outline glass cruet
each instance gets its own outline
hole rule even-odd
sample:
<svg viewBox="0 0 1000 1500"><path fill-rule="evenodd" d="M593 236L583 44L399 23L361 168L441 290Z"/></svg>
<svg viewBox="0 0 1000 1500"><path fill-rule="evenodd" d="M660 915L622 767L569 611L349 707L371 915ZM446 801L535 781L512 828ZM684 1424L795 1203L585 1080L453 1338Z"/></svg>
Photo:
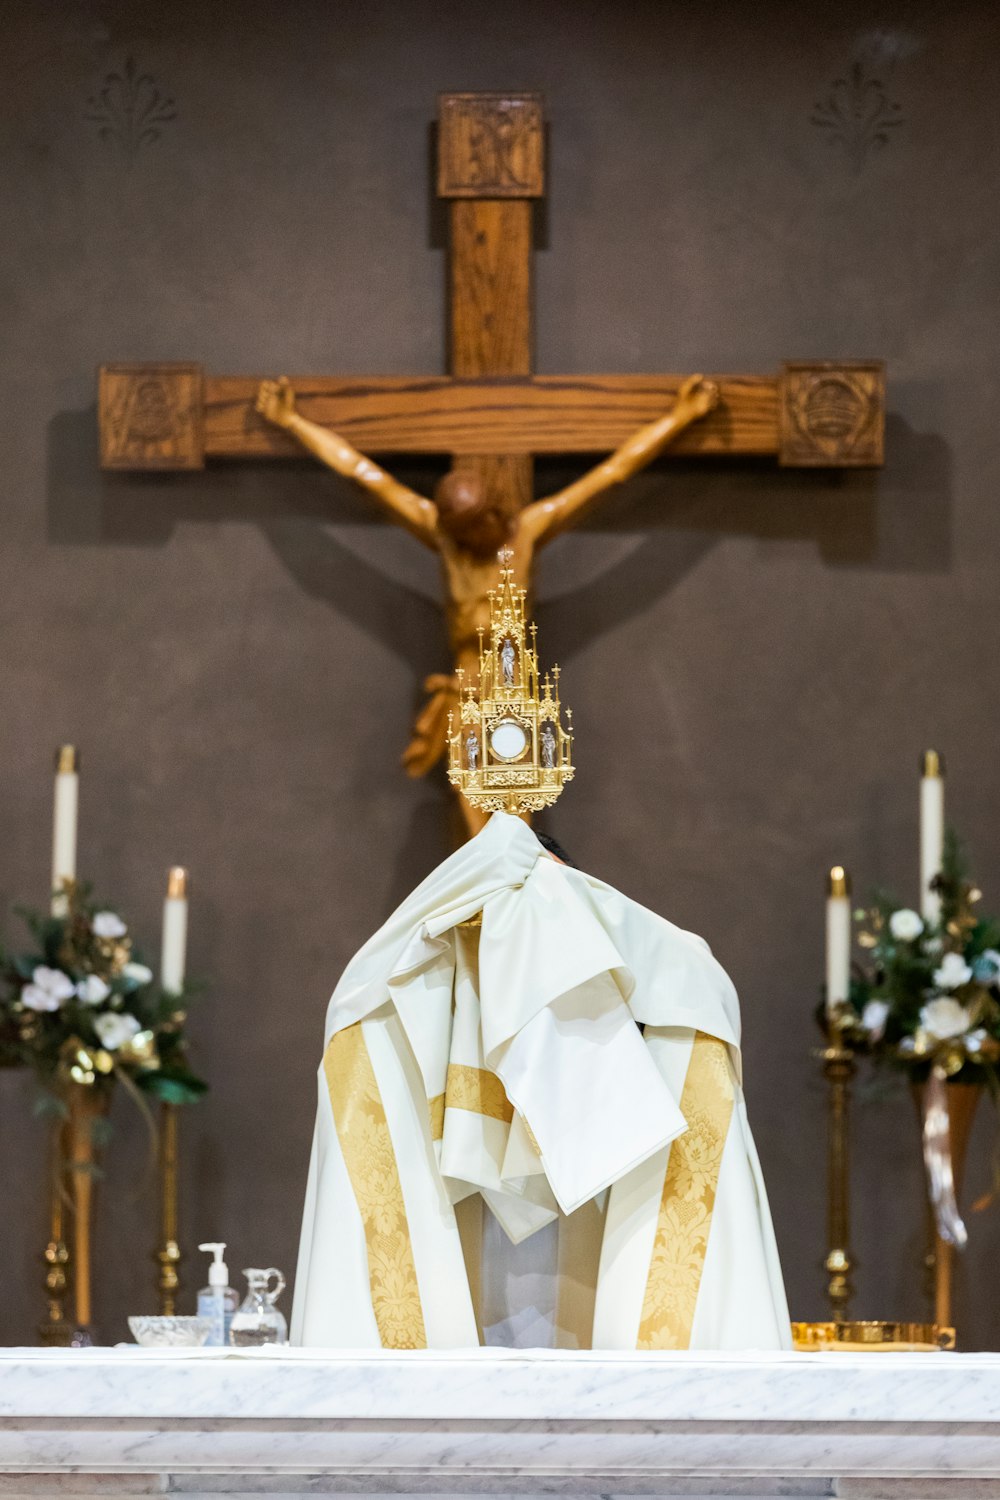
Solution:
<svg viewBox="0 0 1000 1500"><path fill-rule="evenodd" d="M230 1345L234 1347L250 1347L268 1344L286 1344L289 1338L286 1319L275 1304L287 1284L281 1271L273 1267L266 1269L247 1268L242 1272L248 1283L247 1294L242 1304L233 1316L230 1333Z"/></svg>

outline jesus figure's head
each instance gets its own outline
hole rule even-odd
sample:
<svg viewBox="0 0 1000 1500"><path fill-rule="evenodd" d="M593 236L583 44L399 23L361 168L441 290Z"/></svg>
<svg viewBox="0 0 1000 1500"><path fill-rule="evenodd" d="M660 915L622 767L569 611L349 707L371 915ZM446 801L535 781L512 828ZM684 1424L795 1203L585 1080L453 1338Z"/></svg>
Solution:
<svg viewBox="0 0 1000 1500"><path fill-rule="evenodd" d="M457 546L483 558L493 558L497 552L513 535L515 514L512 502L500 492L487 491L475 470L458 468L451 471L442 478L435 491L440 527Z"/></svg>

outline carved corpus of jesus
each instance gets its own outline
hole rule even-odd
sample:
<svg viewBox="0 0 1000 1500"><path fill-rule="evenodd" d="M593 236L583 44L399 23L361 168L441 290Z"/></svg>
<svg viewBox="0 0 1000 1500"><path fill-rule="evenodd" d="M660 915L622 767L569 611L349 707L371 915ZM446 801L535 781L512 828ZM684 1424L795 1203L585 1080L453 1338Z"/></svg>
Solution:
<svg viewBox="0 0 1000 1500"><path fill-rule="evenodd" d="M404 486L334 432L301 416L296 410L294 392L287 379L261 382L256 408L264 418L287 431L321 462L362 486L389 515L440 555L449 639L455 667L464 669L466 683L476 683L479 663L479 629L489 628L489 590L497 585L497 550L506 545L511 551L515 582L528 590L528 604L531 608L534 557L539 547L589 513L600 496L649 465L682 431L714 408L720 397L716 384L696 374L683 381L673 407L659 419L637 430L609 457L562 490L519 508L511 495L485 490L476 471L456 467L438 483L433 501ZM448 712L458 704L457 680L453 674L433 674L424 681L428 699L416 718L412 740L402 758L410 776L424 776L444 754ZM462 810L471 833L477 831L486 819L462 800Z"/></svg>

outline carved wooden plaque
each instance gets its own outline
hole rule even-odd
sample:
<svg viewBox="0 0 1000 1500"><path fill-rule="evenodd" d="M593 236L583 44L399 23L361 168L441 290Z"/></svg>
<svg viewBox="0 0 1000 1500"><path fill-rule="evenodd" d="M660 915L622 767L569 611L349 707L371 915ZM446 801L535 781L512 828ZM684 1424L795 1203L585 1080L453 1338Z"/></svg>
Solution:
<svg viewBox="0 0 1000 1500"><path fill-rule="evenodd" d="M784 364L779 399L779 463L784 466L817 467L878 467L884 463L885 369L882 361L794 363Z"/></svg>
<svg viewBox="0 0 1000 1500"><path fill-rule="evenodd" d="M544 194L544 133L541 95L533 94L482 93L454 93L439 95L438 195L447 198L535 198Z"/></svg>
<svg viewBox="0 0 1000 1500"><path fill-rule="evenodd" d="M105 469L150 470L191 470L204 468L202 367L197 364L113 364L100 367L98 403L101 466Z"/></svg>

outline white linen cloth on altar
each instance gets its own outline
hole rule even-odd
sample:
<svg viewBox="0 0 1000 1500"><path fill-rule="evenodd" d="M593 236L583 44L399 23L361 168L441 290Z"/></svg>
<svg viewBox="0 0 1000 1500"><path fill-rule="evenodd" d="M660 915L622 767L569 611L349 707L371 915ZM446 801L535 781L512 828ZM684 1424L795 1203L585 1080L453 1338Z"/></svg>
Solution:
<svg viewBox="0 0 1000 1500"><path fill-rule="evenodd" d="M604 1217L591 1315L593 1348L780 1348L789 1346L788 1315L766 1197L742 1099L738 1004L733 986L705 944L590 876L553 861L521 819L497 812L481 833L432 872L350 962L330 1002L295 1292L292 1342L333 1347L462 1347L481 1341L455 1206L478 1192L514 1245L559 1219L561 1231Z"/></svg>

